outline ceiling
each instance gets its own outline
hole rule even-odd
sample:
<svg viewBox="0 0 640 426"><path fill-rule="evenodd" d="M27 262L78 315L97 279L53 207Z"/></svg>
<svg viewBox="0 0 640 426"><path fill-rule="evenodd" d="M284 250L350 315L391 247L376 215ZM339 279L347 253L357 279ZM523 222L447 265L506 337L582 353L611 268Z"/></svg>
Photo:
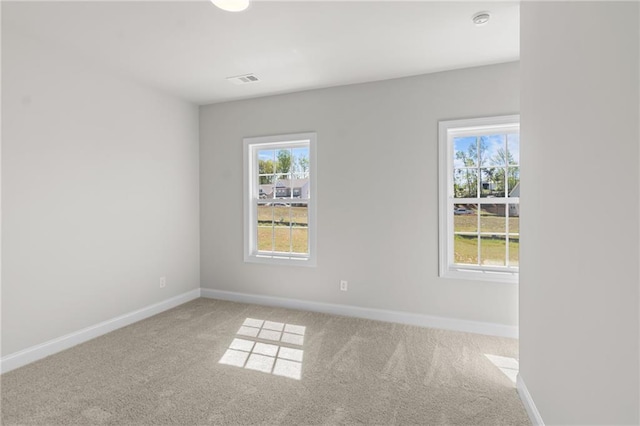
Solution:
<svg viewBox="0 0 640 426"><path fill-rule="evenodd" d="M213 103L325 87L380 80L467 67L519 60L519 5L513 2L424 2L376 1L318 2L254 1L248 10L240 13L223 12L207 0L171 2L165 1L121 2L2 2L2 29L17 30L67 50L110 70L127 76L197 104ZM261 82L234 86L226 77L255 72ZM471 20L473 13L489 10L493 18L484 26L476 27Z"/></svg>

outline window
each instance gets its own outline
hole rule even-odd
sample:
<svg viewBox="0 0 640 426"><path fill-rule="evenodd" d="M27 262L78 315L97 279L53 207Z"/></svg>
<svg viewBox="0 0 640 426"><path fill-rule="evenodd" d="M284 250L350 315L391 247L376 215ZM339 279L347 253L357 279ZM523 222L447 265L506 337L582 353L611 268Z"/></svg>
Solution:
<svg viewBox="0 0 640 426"><path fill-rule="evenodd" d="M245 241L245 262L315 266L316 204L315 132L290 135L244 138L245 173L245 225L244 229Z"/></svg>
<svg viewBox="0 0 640 426"><path fill-rule="evenodd" d="M494 281L517 282L519 259L520 142L519 137L519 116L511 116L439 122L440 183L440 276L445 277L481 279Z"/></svg>

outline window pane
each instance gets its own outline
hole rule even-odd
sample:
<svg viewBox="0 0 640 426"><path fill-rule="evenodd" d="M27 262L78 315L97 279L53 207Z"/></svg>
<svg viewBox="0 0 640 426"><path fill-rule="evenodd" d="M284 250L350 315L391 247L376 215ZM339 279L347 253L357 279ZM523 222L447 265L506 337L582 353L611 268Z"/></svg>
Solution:
<svg viewBox="0 0 640 426"><path fill-rule="evenodd" d="M519 167L509 167L507 170L509 192L508 197L520 197L520 184L519 186L520 180Z"/></svg>
<svg viewBox="0 0 640 426"><path fill-rule="evenodd" d="M277 151L276 158L276 172L286 174L292 172L293 157L291 149L281 149Z"/></svg>
<svg viewBox="0 0 640 426"><path fill-rule="evenodd" d="M292 226L297 227L308 227L308 206L304 204L299 204L297 203L292 205L291 210L291 222Z"/></svg>
<svg viewBox="0 0 640 426"><path fill-rule="evenodd" d="M520 157L520 150L519 152L520 144L520 139L519 134L509 134L507 137L507 145L509 164L512 165L512 164L517 165L521 163L519 163Z"/></svg>
<svg viewBox="0 0 640 426"><path fill-rule="evenodd" d="M265 185L269 185L270 190L275 182L276 178L273 174L269 174L267 175L259 175L258 178L258 183L260 186Z"/></svg>
<svg viewBox="0 0 640 426"><path fill-rule="evenodd" d="M520 220L519 215L519 204L509 204L509 233L519 233L519 224Z"/></svg>
<svg viewBox="0 0 640 426"><path fill-rule="evenodd" d="M308 199L310 198L310 182L309 178L297 173L293 175L293 177L288 183L289 189L288 193L291 198Z"/></svg>
<svg viewBox="0 0 640 426"><path fill-rule="evenodd" d="M292 251L296 253L308 253L308 205L300 203L292 205L291 210L291 220L292 232L291 237L292 247Z"/></svg>
<svg viewBox="0 0 640 426"><path fill-rule="evenodd" d="M493 168L485 168L481 169L481 176L480 197L503 197L505 188L504 185L505 169L503 168L491 167Z"/></svg>
<svg viewBox="0 0 640 426"><path fill-rule="evenodd" d="M289 226L290 222L290 204L280 202L276 202L272 204L273 206L273 221L275 226Z"/></svg>
<svg viewBox="0 0 640 426"><path fill-rule="evenodd" d="M309 147L304 147L302 148L294 148L292 151L293 157L292 172L301 175L297 178L309 178Z"/></svg>
<svg viewBox="0 0 640 426"><path fill-rule="evenodd" d="M257 207L257 211L258 225L271 226L273 218L273 207L269 204L259 204Z"/></svg>
<svg viewBox="0 0 640 426"><path fill-rule="evenodd" d="M276 174L275 189L275 198L291 198L291 180L289 175L281 174Z"/></svg>
<svg viewBox="0 0 640 426"><path fill-rule="evenodd" d="M294 253L301 253L308 254L308 227L298 227L294 226L292 229L292 244Z"/></svg>
<svg viewBox="0 0 640 426"><path fill-rule="evenodd" d="M273 207L269 205L257 205L257 249L260 251L273 251Z"/></svg>
<svg viewBox="0 0 640 426"><path fill-rule="evenodd" d="M477 204L454 204L454 232L477 232Z"/></svg>
<svg viewBox="0 0 640 426"><path fill-rule="evenodd" d="M274 182L274 179L272 175L275 171L275 152L272 150L258 150L258 166L259 184L270 184Z"/></svg>
<svg viewBox="0 0 640 426"><path fill-rule="evenodd" d="M454 197L459 198L477 198L478 175L478 171L473 169L454 169Z"/></svg>
<svg viewBox="0 0 640 426"><path fill-rule="evenodd" d="M519 266L519 236L513 236L509 235L509 266Z"/></svg>
<svg viewBox="0 0 640 426"><path fill-rule="evenodd" d="M480 256L482 265L501 266L505 266L506 252L506 239L504 235L494 235L492 236L481 236Z"/></svg>
<svg viewBox="0 0 640 426"><path fill-rule="evenodd" d="M478 265L478 236L454 235L454 262L458 264L465 264Z"/></svg>
<svg viewBox="0 0 640 426"><path fill-rule="evenodd" d="M487 233L506 233L506 221L505 212L506 208L504 204L481 204L480 223L480 232Z"/></svg>
<svg viewBox="0 0 640 426"><path fill-rule="evenodd" d="M274 185L270 183L266 183L264 184L260 184L258 187L258 198L261 199L274 198L275 194L274 189Z"/></svg>
<svg viewBox="0 0 640 426"><path fill-rule="evenodd" d="M285 203L273 203L274 221L274 251L289 253L291 249L290 242L291 211L290 205Z"/></svg>
<svg viewBox="0 0 640 426"><path fill-rule="evenodd" d="M276 223L274 227L274 251L279 252L290 253L291 248L290 243L290 227L286 225L283 225Z"/></svg>
<svg viewBox="0 0 640 426"><path fill-rule="evenodd" d="M470 137L464 137L454 138L453 142L454 148L454 168L471 167L477 167L477 162L478 158L477 151L477 138L474 136Z"/></svg>
<svg viewBox="0 0 640 426"><path fill-rule="evenodd" d="M490 135L480 137L480 166L483 167L493 166L502 167L506 166L506 135Z"/></svg>
<svg viewBox="0 0 640 426"><path fill-rule="evenodd" d="M257 233L258 251L272 251L273 247L272 243L273 241L273 227L269 226L265 226L259 225L257 229Z"/></svg>

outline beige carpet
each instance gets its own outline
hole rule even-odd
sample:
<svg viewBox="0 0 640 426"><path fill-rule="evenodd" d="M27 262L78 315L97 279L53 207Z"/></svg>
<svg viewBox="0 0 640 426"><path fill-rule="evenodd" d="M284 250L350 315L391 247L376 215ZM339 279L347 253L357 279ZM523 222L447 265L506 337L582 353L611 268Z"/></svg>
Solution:
<svg viewBox="0 0 640 426"><path fill-rule="evenodd" d="M517 359L517 341L513 340L306 312L204 299L198 299L179 307L3 375L1 379L2 405L2 424L152 425L259 424L450 424L473 425L530 424L512 382L486 355Z"/></svg>

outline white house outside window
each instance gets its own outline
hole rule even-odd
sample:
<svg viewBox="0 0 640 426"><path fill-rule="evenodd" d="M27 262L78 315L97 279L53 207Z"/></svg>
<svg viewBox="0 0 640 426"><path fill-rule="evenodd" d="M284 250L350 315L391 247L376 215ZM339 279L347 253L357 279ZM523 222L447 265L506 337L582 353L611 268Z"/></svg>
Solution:
<svg viewBox="0 0 640 426"><path fill-rule="evenodd" d="M316 215L315 166L315 155L316 133L304 133L300 134L244 138L245 173L245 257L245 261L250 262L315 266Z"/></svg>
<svg viewBox="0 0 640 426"><path fill-rule="evenodd" d="M520 179L520 158L519 115L487 118L439 122L440 181L440 277L483 279L494 281L517 282L519 261Z"/></svg>

